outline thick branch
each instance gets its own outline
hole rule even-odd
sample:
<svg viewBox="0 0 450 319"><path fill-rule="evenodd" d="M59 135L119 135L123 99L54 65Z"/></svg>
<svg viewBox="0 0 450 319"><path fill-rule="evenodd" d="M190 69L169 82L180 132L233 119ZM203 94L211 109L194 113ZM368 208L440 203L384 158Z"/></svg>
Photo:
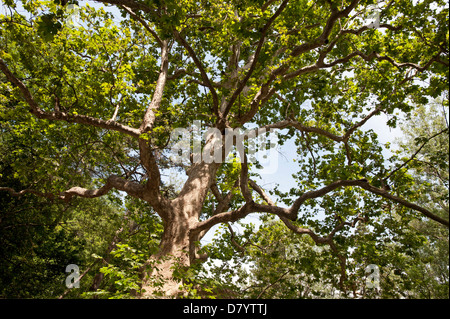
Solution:
<svg viewBox="0 0 450 319"><path fill-rule="evenodd" d="M226 212L215 215L204 221L199 222L190 229L191 234L197 234L204 231L208 230L215 225L220 223L233 222L241 219L245 217L250 213L258 211L256 207L254 202L250 202L245 204L241 207L233 211Z"/></svg>
<svg viewBox="0 0 450 319"><path fill-rule="evenodd" d="M158 165L153 153L152 147L149 141L145 138L140 138L139 141L140 159L141 163L145 168L149 178L145 188L148 190L146 200L150 202L158 211L162 211L161 207L162 199L159 191L160 183L160 173ZM156 111L160 108L164 90L168 76L169 54L169 45L167 40L161 41L161 62L160 71L153 96L149 106L145 113L143 121L140 128L140 133L146 133L151 131L154 125L156 118Z"/></svg>
<svg viewBox="0 0 450 319"><path fill-rule="evenodd" d="M291 56L295 57L301 54L317 48L324 44L331 32L336 22L340 18L345 17L356 7L360 0L353 0L350 5L341 11L334 10L328 19L326 25L323 30L322 34L314 40L295 47L291 52Z"/></svg>
<svg viewBox="0 0 450 319"><path fill-rule="evenodd" d="M153 94L152 100L144 116L144 118L140 128L141 133L145 133L151 130L153 126L156 119L155 111L159 108L163 97L163 94L168 75L169 51L168 40L162 42L161 53L161 63L159 76L156 85L155 90Z"/></svg>
<svg viewBox="0 0 450 319"><path fill-rule="evenodd" d="M318 190L306 192L299 197L290 208L284 208L275 206L273 202L261 188L253 181L249 180L251 187L260 194L263 199L268 203L268 205L258 204L253 201L248 202L236 210L217 214L204 221L198 223L190 229L192 234L197 234L201 232L205 232L215 225L221 223L236 221L243 218L249 214L255 212L265 212L278 215L283 222L292 230L300 234L308 234L316 243L321 244L325 243L329 244L332 249L336 250L332 239L335 233L346 225L354 225L358 221L364 221L365 219L358 216L353 223L342 222L326 237L321 237L314 233L312 230L295 226L288 220L296 220L298 212L301 206L306 200L321 197L331 192L340 187L357 186L362 188L368 191L394 201L404 206L420 212L426 216L449 228L449 222L435 215L426 209L399 197L393 195L383 190L370 185L366 179L361 179L357 180L338 180Z"/></svg>
<svg viewBox="0 0 450 319"><path fill-rule="evenodd" d="M148 175L148 182L147 184L149 189L155 191L159 190L160 182L160 172L155 158L152 151L150 144L144 139L139 139L140 159L142 165L143 165Z"/></svg>
<svg viewBox="0 0 450 319"><path fill-rule="evenodd" d="M128 194L134 197L143 199L143 195L144 187L137 183L123 179L115 175L111 175L107 180L104 186L100 188L96 189L88 189L80 187L73 187L57 196L51 193L44 193L31 189L25 189L18 192L11 188L7 187L0 187L0 191L7 191L13 196L18 197L30 193L41 197L45 197L49 199L59 199L69 201L75 196L86 198L94 198L102 196L106 194L114 188L118 190L124 191Z"/></svg>
<svg viewBox="0 0 450 319"><path fill-rule="evenodd" d="M255 181L251 180L249 180L250 185L261 197L268 205L272 206L276 205L275 204L265 192Z"/></svg>
<svg viewBox="0 0 450 319"><path fill-rule="evenodd" d="M377 188L371 185L367 182L357 185L366 190L398 203L406 207L410 208L419 212L431 219L432 219L445 226L449 229L449 221L442 218L434 214L430 211L425 208L399 197L391 194L383 189Z"/></svg>
<svg viewBox="0 0 450 319"><path fill-rule="evenodd" d="M273 203L268 205L254 204L254 208L257 211L270 213L278 215L281 218L286 218L292 220L297 219L297 215L300 208L306 200L321 197L341 187L358 186L372 193L376 194L419 212L428 217L449 228L449 221L442 218L434 214L425 208L410 202L400 197L390 194L386 190L375 187L369 184L369 182L365 179L360 179L358 180L338 180L320 189L304 193L299 197L297 199L289 209L282 208L277 206L273 206ZM254 188L258 193L263 194L261 189ZM267 195L262 195L265 200L267 201Z"/></svg>
<svg viewBox="0 0 450 319"><path fill-rule="evenodd" d="M10 82L19 88L26 102L29 104L31 113L35 115L38 118L43 119L65 121L65 122L89 125L119 132L126 134L135 138L139 137L140 132L138 129L132 128L111 120L107 121L84 115L70 114L63 112L46 112L39 108L31 93L22 81L19 80L9 69L4 61L0 57L0 69L5 75Z"/></svg>

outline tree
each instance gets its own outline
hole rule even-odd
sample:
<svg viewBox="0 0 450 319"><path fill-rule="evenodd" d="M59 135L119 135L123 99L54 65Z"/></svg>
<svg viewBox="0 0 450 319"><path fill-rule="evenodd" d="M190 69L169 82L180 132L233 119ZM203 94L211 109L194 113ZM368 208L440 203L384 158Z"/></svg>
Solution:
<svg viewBox="0 0 450 319"><path fill-rule="evenodd" d="M415 178L414 189L420 195L418 202L438 216L447 216L449 201L449 157L448 110L448 97L444 100L440 99L432 100L429 106L417 108L411 115L411 120L400 126L405 134L405 138L400 145L409 152L405 154L405 161L411 168L413 177ZM419 219L412 222L411 226L426 237L427 243L417 253L416 263L412 264L408 276L415 279L415 289L410 293L419 298L449 298L448 280L449 258L448 229L437 227L428 220Z"/></svg>
<svg viewBox="0 0 450 319"><path fill-rule="evenodd" d="M340 267L340 289L347 290L347 239L353 227L384 217L383 205L395 205L406 219L420 214L448 228L448 214L443 218L421 204L411 189L412 180L398 166L386 164L375 132L364 130L365 123L382 112L389 115L388 125L395 126L399 114L412 112L416 104L426 104L429 97L440 97L448 85L448 9L444 1L396 1L374 3L370 1L275 1L243 0L224 3L219 1L108 0L92 1L116 8L111 12L89 6L81 8L79 25L68 24L66 6L49 1L20 1L26 13L19 13L16 2L9 0L5 2L7 14L1 16L0 69L3 75L1 112L16 132L29 132L23 139L40 136L42 161L35 163L40 182L24 189L15 189L13 185L0 187L14 197L32 194L52 200L71 201L77 197L95 198L107 195L120 199L123 193L148 205L163 227L158 251L149 258L148 264L157 266L165 282L162 289L168 295L179 294L179 276L174 275L174 266L183 269L208 258L199 252L199 241L215 225L237 221L252 213L274 214L294 233L309 236L315 244L328 245ZM274 189L283 203L276 203L257 182L259 162L251 157L248 147L237 159L228 160L224 134L232 130L256 128L256 133L271 129L286 130L277 142L281 145L291 138L296 139L298 157L297 186L286 195ZM175 131L204 136L203 141L193 141L187 149L191 156L175 162L170 151L179 146ZM178 191L164 179L164 174L174 170L187 174ZM16 165L14 174L21 178L27 168ZM144 282L145 296L149 296L156 290ZM325 216L321 221L315 218L319 212ZM30 185L24 177L21 185Z"/></svg>

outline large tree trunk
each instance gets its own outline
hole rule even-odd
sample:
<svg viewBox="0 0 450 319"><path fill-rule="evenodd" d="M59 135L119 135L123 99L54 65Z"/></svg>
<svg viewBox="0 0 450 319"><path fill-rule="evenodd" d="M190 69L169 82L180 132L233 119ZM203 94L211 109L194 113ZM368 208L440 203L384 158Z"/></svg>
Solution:
<svg viewBox="0 0 450 319"><path fill-rule="evenodd" d="M163 208L164 212L160 214L163 218L164 231L161 240L159 251L149 260L149 264L156 266L147 275L144 279L143 288L145 291L141 297L150 298L159 296L172 298L184 293L180 287L182 283L179 278L174 277L174 271L188 267L199 257L196 253L195 242L199 240L199 234L193 235L189 231L198 223L204 201L212 181L214 175L219 165L202 163L193 165L187 181L177 198L167 203L167 206ZM161 280L162 284L154 286Z"/></svg>
<svg viewBox="0 0 450 319"><path fill-rule="evenodd" d="M159 252L150 259L149 264L153 267L144 279L143 288L145 290L142 297L147 298L163 297L164 298L173 298L178 296L184 292L180 288L182 281L174 277L174 270L181 270L185 267L190 266L189 245L190 247L189 232L186 218L177 218L168 223L164 222L164 232L161 240Z"/></svg>

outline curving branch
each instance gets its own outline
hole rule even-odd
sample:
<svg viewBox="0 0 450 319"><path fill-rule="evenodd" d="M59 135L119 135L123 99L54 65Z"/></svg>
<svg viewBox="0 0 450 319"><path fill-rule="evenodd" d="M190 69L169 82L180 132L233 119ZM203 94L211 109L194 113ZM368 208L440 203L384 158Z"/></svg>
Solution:
<svg viewBox="0 0 450 319"><path fill-rule="evenodd" d="M338 180L320 189L304 193L299 197L295 201L291 207L284 214L279 207L275 209L273 202L268 197L261 188L251 181L250 184L261 196L270 205L257 205L258 208L263 208L263 211L276 214L282 218L286 218L294 221L297 217L298 212L301 206L306 200L321 197L330 192L338 188L342 187L357 186L370 192L376 194L400 204L404 206L417 211L421 213L425 216L449 228L449 221L437 216L427 209L416 204L410 202L400 197L391 194L383 189L372 186L366 179L361 179L357 180Z"/></svg>
<svg viewBox="0 0 450 319"><path fill-rule="evenodd" d="M359 222L367 222L367 218L363 218L358 215L351 223L343 221L337 225L335 227L326 237L319 236L311 230L306 228L299 227L291 223L292 222L285 218L280 218L286 226L288 228L295 233L302 235L306 234L310 236L316 244L327 244L339 260L340 267L341 269L340 274L339 285L342 290L346 291L345 285L344 283L347 277L346 270L346 257L340 253L338 249L333 240L335 234L345 226L349 226L353 227Z"/></svg>
<svg viewBox="0 0 450 319"><path fill-rule="evenodd" d="M40 119L44 119L60 121L64 121L70 123L75 123L89 125L119 132L126 134L134 138L138 138L140 134L140 130L119 123L111 120L106 121L104 120L84 115L72 114L67 114L69 113L59 111L55 112L46 112L41 109L31 93L24 83L17 78L9 69L4 60L0 58L0 69L5 75L10 82L19 88L25 100L30 107L30 112L38 118Z"/></svg>
<svg viewBox="0 0 450 319"><path fill-rule="evenodd" d="M247 216L248 214L256 212L264 212L277 215L285 223L291 220L296 220L298 216L298 212L302 204L309 199L321 197L333 191L338 188L343 187L357 186L370 192L376 194L419 212L445 226L449 228L449 221L437 216L425 208L410 202L400 197L390 194L385 190L373 186L365 179L360 179L356 180L339 180L332 183L317 190L306 192L299 197L294 202L290 208L285 208L274 205L274 204L263 190L253 181L249 180L250 185L269 205L260 204L256 203L252 200L247 202L242 206L235 210L217 214L204 221L198 222L190 228L191 234L197 234L201 232L206 232L212 227L217 224L236 221ZM316 243L328 243L336 231L348 224L345 223L340 226L330 233L331 237L320 237L308 229L296 228L296 233L306 234L310 235Z"/></svg>
<svg viewBox="0 0 450 319"><path fill-rule="evenodd" d="M127 192L131 196L142 199L144 192L144 186L135 182L129 181L115 175L112 175L107 178L105 185L97 189L88 189L80 187L73 187L57 195L50 193L43 193L39 191L31 189L25 189L18 192L11 188L7 187L0 187L0 191L8 191L13 197L19 197L28 194L33 194L38 196L47 198L51 200L58 199L66 201L70 201L75 196L86 198L93 198L100 197L105 195L114 188L118 190Z"/></svg>
<svg viewBox="0 0 450 319"><path fill-rule="evenodd" d="M234 222L245 217L249 214L253 212L257 212L258 210L256 205L253 201L245 204L236 210L220 213L213 216L204 221L198 222L193 225L190 229L190 234L198 234L202 232L206 233L212 227L220 223Z"/></svg>
<svg viewBox="0 0 450 319"><path fill-rule="evenodd" d="M31 194L36 195L41 197L45 197L51 200L56 199L54 198L58 197L51 193L43 193L33 189L26 189L16 192L13 188L7 187L0 187L0 191L5 191L9 192L11 196L18 197L28 194Z"/></svg>
<svg viewBox="0 0 450 319"><path fill-rule="evenodd" d="M365 179L361 179L357 180L338 180L320 189L307 192L298 197L285 216L279 216L295 220L297 217L298 212L301 206L306 200L321 197L330 192L338 188L342 187L357 186L370 192L376 194L419 212L425 216L436 221L444 226L449 227L449 221L437 216L427 209L416 204L410 202L400 197L391 194L385 190L373 186ZM266 209L266 211L270 211L270 209Z"/></svg>
<svg viewBox="0 0 450 319"><path fill-rule="evenodd" d="M359 36L363 32L370 29L368 26L364 26L358 29L345 29L341 30L340 34L351 34ZM403 27L402 25L394 26L389 24L383 23L381 23L378 28L381 29L381 28L385 28L392 31L398 31L402 29Z"/></svg>
<svg viewBox="0 0 450 319"><path fill-rule="evenodd" d="M358 4L360 0L353 0L348 7L340 11L336 9L332 9L332 13L328 19L326 24L320 36L313 40L295 47L291 50L291 56L295 57L299 55L317 48L321 46L325 43L329 36L335 24L339 18L346 17Z"/></svg>
<svg viewBox="0 0 450 319"><path fill-rule="evenodd" d="M335 254L338 258L340 263L341 273L339 284L342 290L346 291L344 283L347 277L346 272L346 257L340 254L336 246L333 241L334 235L345 226L349 226L354 227L358 221L367 222L367 218L362 218L358 215L351 223L349 222L341 221L326 237L322 237L318 235L310 229L301 227L295 225L288 219L286 217L280 216L281 221L286 225L286 227L295 233L301 235L306 235L310 236L313 241L317 244L325 244L329 245L331 249ZM251 187L266 201L269 206L274 206L273 202L259 185L257 185L254 181L250 181Z"/></svg>
<svg viewBox="0 0 450 319"><path fill-rule="evenodd" d="M449 228L449 221L442 218L434 214L427 209L416 204L410 202L400 197L391 194L385 190L380 188L375 187L371 185L367 182L357 185L364 189L375 194L379 195L383 197L391 200L411 209L415 210L421 213L425 216Z"/></svg>

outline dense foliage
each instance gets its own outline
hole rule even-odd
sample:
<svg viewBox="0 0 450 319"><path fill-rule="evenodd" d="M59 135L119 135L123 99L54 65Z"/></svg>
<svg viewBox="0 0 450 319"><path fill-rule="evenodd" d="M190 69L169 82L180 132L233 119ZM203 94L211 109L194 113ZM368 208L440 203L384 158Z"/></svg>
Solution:
<svg viewBox="0 0 450 319"><path fill-rule="evenodd" d="M127 298L159 296L205 298L448 298L448 142L448 1L424 1L228 0L108 0L100 1L3 0L0 13L0 298ZM173 161L174 130L183 128L195 137L194 120L201 124L198 136L212 127L223 133L228 129L270 128L280 130L277 147L291 144L293 186L288 191L278 185L268 189L260 185L263 159L252 163L231 153L223 163L194 162L195 154L184 162ZM375 131L365 127L382 113L389 128L401 127L405 137L396 144L382 143ZM66 266L73 264L80 268L80 288L68 288ZM247 224L243 219L254 212L261 216L258 225ZM217 232L210 242L201 241L212 228ZM203 137L204 150L213 142ZM188 149L195 152L194 141Z"/></svg>

